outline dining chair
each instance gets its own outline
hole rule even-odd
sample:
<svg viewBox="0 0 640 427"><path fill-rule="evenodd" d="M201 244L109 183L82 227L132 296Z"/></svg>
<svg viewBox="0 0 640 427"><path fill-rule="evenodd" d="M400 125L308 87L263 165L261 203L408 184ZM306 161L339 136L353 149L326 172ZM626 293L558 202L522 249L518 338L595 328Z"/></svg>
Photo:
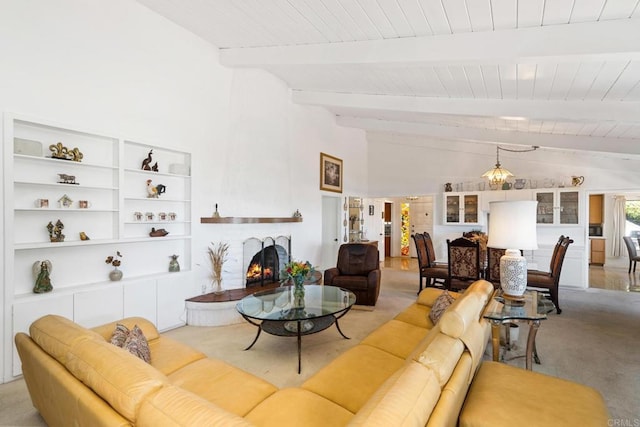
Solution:
<svg viewBox="0 0 640 427"><path fill-rule="evenodd" d="M447 238L448 256L448 270L449 276L448 287L453 290L461 290L465 289L475 281L481 279L480 254L480 247L479 242L474 242L466 238L462 237L452 241Z"/></svg>
<svg viewBox="0 0 640 427"><path fill-rule="evenodd" d="M433 266L428 255L427 243L424 234L417 233L411 236L414 240L418 257L419 279L419 294L423 288L423 278L426 287L441 285L444 286L448 277L448 272L445 266L437 266Z"/></svg>
<svg viewBox="0 0 640 427"><path fill-rule="evenodd" d="M635 274L636 268L636 264L640 259L640 257L637 252L635 244L632 239L632 238L628 236L624 236L623 239L625 243L627 250L629 258L629 269L628 273L630 274L632 265L633 263L633 271ZM638 241L640 242L640 238Z"/></svg>
<svg viewBox="0 0 640 427"><path fill-rule="evenodd" d="M562 311L559 305L558 293L559 287L559 281L563 263L568 247L574 241L567 236L562 236L554 249L554 253L552 256L552 264L549 272L545 272L533 270L527 272L527 288L541 288L548 291L552 300L556 307L557 314L560 314Z"/></svg>

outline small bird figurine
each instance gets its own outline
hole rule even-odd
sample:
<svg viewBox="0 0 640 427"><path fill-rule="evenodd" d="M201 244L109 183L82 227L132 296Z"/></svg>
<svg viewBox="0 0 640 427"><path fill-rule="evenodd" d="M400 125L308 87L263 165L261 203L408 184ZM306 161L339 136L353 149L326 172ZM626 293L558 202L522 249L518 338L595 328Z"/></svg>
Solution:
<svg viewBox="0 0 640 427"><path fill-rule="evenodd" d="M148 197L151 198L157 198L157 189L152 185L152 181L153 180L149 179L146 181L147 185L147 189Z"/></svg>
<svg viewBox="0 0 640 427"><path fill-rule="evenodd" d="M84 231L82 231L78 234L80 235L80 239L83 241L90 240L89 235L88 237Z"/></svg>

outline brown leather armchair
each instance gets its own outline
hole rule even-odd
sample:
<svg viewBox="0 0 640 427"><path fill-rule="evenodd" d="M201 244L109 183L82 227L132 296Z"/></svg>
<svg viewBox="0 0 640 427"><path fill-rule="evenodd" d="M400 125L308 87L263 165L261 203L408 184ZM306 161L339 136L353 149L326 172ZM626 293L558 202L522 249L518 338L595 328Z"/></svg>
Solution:
<svg viewBox="0 0 640 427"><path fill-rule="evenodd" d="M324 285L341 287L352 291L356 296L356 304L360 305L375 306L378 298L380 289L381 273L379 265L379 253L377 247L371 244L357 243L348 243L340 246L338 254L337 267L331 268L324 271Z"/></svg>

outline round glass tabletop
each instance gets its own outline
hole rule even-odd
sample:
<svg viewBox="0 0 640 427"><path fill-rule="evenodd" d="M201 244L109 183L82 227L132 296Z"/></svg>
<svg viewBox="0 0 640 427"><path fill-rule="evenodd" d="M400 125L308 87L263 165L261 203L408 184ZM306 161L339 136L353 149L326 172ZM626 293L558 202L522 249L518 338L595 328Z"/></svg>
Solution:
<svg viewBox="0 0 640 427"><path fill-rule="evenodd" d="M350 308L355 302L356 298L353 292L339 287L316 285L305 285L304 307L293 307L294 298L292 286L284 286L252 294L245 297L237 303L236 307L239 313L247 317L260 320L287 321L298 320L305 320L334 315Z"/></svg>

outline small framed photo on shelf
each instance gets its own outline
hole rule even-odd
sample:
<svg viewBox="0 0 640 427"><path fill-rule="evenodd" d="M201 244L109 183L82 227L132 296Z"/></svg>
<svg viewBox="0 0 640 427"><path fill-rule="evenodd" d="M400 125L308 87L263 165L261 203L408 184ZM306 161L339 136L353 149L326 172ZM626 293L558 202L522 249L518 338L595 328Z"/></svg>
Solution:
<svg viewBox="0 0 640 427"><path fill-rule="evenodd" d="M343 162L342 160L324 153L320 153L320 190L331 191L333 192L342 193L343 166Z"/></svg>

